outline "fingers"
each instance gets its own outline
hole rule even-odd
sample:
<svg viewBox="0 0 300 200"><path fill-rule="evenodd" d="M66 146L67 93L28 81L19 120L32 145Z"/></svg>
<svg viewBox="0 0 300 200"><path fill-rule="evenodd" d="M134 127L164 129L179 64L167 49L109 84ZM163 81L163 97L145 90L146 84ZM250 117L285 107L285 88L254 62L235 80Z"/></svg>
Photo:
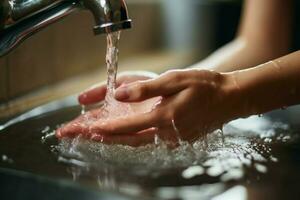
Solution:
<svg viewBox="0 0 300 200"><path fill-rule="evenodd" d="M106 92L106 82L103 82L94 86L93 86L79 95L78 98L79 103L83 105L88 105L97 103L105 98ZM149 72L144 72L140 71L142 72L125 72L121 73L117 79L117 84L116 86L118 87L123 84L128 84L135 81L142 80L146 80L153 77L157 76L156 74Z"/></svg>
<svg viewBox="0 0 300 200"><path fill-rule="evenodd" d="M133 146L135 147L148 144L154 142L154 135L157 134L157 129L153 128L152 128L132 134L118 135L107 135L100 133L87 134L88 130L89 129L84 129L84 127L71 125L64 126L66 127L61 128L56 131L56 136L60 139L65 138L63 137L74 138L80 135L84 138L86 139L90 139L96 142L99 142L107 144L119 144Z"/></svg>
<svg viewBox="0 0 300 200"><path fill-rule="evenodd" d="M142 130L148 129L154 127L157 123L158 118L157 118L155 113L153 112L147 112L149 113L138 114L124 118L120 118L112 120L110 120L106 122L95 122L95 123L91 125L91 128L92 132L100 132L103 134L111 134L116 135L123 134L136 133Z"/></svg>
<svg viewBox="0 0 300 200"><path fill-rule="evenodd" d="M87 127L85 127L78 123L69 123L63 127L56 130L56 137L60 139L64 137L72 138L78 136L76 135L81 135L86 137L89 131Z"/></svg>
<svg viewBox="0 0 300 200"><path fill-rule="evenodd" d="M168 96L178 92L183 89L185 88L184 73L182 72L173 71L164 74L154 79L142 81L138 81L130 84L124 85L118 88L115 93L115 97L117 100L129 102L133 102L142 101L153 97L162 96Z"/></svg>
<svg viewBox="0 0 300 200"><path fill-rule="evenodd" d="M106 144L116 144L127 145L135 147L148 144L154 142L154 136L156 133L156 129L150 129L139 132L140 133L121 135L103 135L95 134L90 138L93 140L97 142L102 142Z"/></svg>
<svg viewBox="0 0 300 200"><path fill-rule="evenodd" d="M122 72L118 75L117 82L119 82L121 84L126 84L140 80L144 80L151 79L158 77L158 75L152 72L144 71L124 71L126 72Z"/></svg>
<svg viewBox="0 0 300 200"><path fill-rule="evenodd" d="M106 86L107 85L103 84L102 85L95 87L84 92L78 96L78 100L80 104L84 105L88 105L96 103L103 100L105 98L106 92Z"/></svg>
<svg viewBox="0 0 300 200"><path fill-rule="evenodd" d="M79 135L86 137L90 134L90 131L87 123L87 119L95 119L101 109L95 109L95 110L87 112L86 114L82 115L81 115L72 121L71 121L62 127L56 130L56 137L59 138L67 137L71 138L75 137Z"/></svg>

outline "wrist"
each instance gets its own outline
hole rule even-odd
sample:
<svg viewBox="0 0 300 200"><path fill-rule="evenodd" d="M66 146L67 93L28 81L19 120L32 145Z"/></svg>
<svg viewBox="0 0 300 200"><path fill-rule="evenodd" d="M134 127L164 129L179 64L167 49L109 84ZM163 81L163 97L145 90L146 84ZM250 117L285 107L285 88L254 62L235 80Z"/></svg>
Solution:
<svg viewBox="0 0 300 200"><path fill-rule="evenodd" d="M238 75L239 71L234 71L236 72L225 73L221 73L221 74L223 78L222 87L221 86L224 96L224 104L227 115L227 121L228 121L241 117L245 117L250 115L248 110L246 109L248 108L247 104L248 104L246 95L244 93L238 82Z"/></svg>
<svg viewBox="0 0 300 200"><path fill-rule="evenodd" d="M240 98L240 110L242 111L241 115L245 117L247 116L259 114L269 111L276 108L280 103L278 96L279 93L273 88L281 88L282 86L278 78L279 76L278 69L273 66L272 62L268 62L246 70L239 70L232 73L239 90L237 93Z"/></svg>
<svg viewBox="0 0 300 200"><path fill-rule="evenodd" d="M236 72L236 79L243 97L244 111L248 116L251 115L261 114L278 108L294 104L293 99L290 95L288 91L290 91L291 86L296 84L290 84L289 81L291 79L291 75L286 75L276 61L271 61L249 69L247 70L241 70ZM295 78L297 75L295 72Z"/></svg>

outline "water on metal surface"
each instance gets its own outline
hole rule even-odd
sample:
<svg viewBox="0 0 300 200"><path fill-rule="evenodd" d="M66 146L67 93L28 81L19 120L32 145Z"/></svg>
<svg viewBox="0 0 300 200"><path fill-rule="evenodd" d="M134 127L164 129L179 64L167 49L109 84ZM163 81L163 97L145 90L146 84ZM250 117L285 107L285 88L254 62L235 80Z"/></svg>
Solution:
<svg viewBox="0 0 300 200"><path fill-rule="evenodd" d="M78 138L71 141L66 139L59 143L52 133L58 125L70 120L80 113L80 107L76 106L65 107L64 103L56 102L63 108L51 110L44 106L46 113L26 113L28 117L10 124L0 131L0 167L25 171L33 174L68 180L96 189L107 189L136 196L146 196L154 198L171 199L187 199L191 196L198 198L208 199L217 195L228 194L223 191L247 191L240 195L246 195L248 199L261 199L270 198L277 199L294 197L299 194L298 190L300 177L300 141L297 133L300 129L296 127L291 127L287 124L272 121L264 117L252 117L248 119L235 121L225 126L223 132L217 131L209 135L207 139L208 146L201 140L196 141L193 145L184 144L174 149L169 149L158 141L157 143L137 148L118 145L109 146L104 144L91 142Z"/></svg>

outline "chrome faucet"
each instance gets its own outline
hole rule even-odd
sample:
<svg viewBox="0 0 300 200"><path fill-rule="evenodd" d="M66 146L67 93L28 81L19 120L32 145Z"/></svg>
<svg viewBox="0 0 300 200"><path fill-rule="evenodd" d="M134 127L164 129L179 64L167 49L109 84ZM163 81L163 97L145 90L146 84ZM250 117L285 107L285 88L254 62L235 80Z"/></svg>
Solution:
<svg viewBox="0 0 300 200"><path fill-rule="evenodd" d="M124 0L0 0L0 57L6 54L15 47L22 41L36 32L49 25L68 15L74 11L83 10L88 10L93 14L95 21L94 32L95 34L108 33L131 27L131 21L128 17L128 12Z"/></svg>

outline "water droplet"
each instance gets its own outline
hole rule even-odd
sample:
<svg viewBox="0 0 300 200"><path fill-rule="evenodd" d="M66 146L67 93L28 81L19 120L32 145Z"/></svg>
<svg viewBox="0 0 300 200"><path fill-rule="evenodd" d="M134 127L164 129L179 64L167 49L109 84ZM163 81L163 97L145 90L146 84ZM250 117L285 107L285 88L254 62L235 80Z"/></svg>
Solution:
<svg viewBox="0 0 300 200"><path fill-rule="evenodd" d="M45 133L46 133L51 129L49 128L51 127L47 126L40 132Z"/></svg>
<svg viewBox="0 0 300 200"><path fill-rule="evenodd" d="M5 162L10 164L14 162L13 160L6 155L2 155L2 157L1 157L3 162Z"/></svg>
<svg viewBox="0 0 300 200"><path fill-rule="evenodd" d="M154 137L154 143L155 145L159 145L160 143L159 135L157 134L155 134Z"/></svg>
<svg viewBox="0 0 300 200"><path fill-rule="evenodd" d="M174 119L172 119L172 125L175 132L177 141L178 141L179 145L182 145L183 143L183 142L180 136L180 133L177 127L176 126Z"/></svg>
<svg viewBox="0 0 300 200"><path fill-rule="evenodd" d="M270 158L269 159L273 162L278 162L278 158L274 157L275 156L270 156Z"/></svg>
<svg viewBox="0 0 300 200"><path fill-rule="evenodd" d="M47 140L51 138L55 137L56 132L54 131L47 133L43 136L41 137L41 141L42 143L46 143Z"/></svg>
<svg viewBox="0 0 300 200"><path fill-rule="evenodd" d="M224 137L223 126L220 130L219 128L219 133L221 137L222 146L226 145L225 144L225 135Z"/></svg>
<svg viewBox="0 0 300 200"><path fill-rule="evenodd" d="M81 105L81 113L82 115L86 113L85 105Z"/></svg>
<svg viewBox="0 0 300 200"><path fill-rule="evenodd" d="M182 172L182 177L188 179L192 178L196 176L198 176L204 174L204 168L200 166L192 166L190 167L189 167Z"/></svg>
<svg viewBox="0 0 300 200"><path fill-rule="evenodd" d="M45 136L42 136L41 138L41 142L44 143L45 143L46 139L45 141Z"/></svg>
<svg viewBox="0 0 300 200"><path fill-rule="evenodd" d="M6 161L8 158L6 155L2 155L2 161Z"/></svg>
<svg viewBox="0 0 300 200"><path fill-rule="evenodd" d="M267 167L261 164L257 163L256 162L254 166L258 172L262 173L266 173L267 171Z"/></svg>

